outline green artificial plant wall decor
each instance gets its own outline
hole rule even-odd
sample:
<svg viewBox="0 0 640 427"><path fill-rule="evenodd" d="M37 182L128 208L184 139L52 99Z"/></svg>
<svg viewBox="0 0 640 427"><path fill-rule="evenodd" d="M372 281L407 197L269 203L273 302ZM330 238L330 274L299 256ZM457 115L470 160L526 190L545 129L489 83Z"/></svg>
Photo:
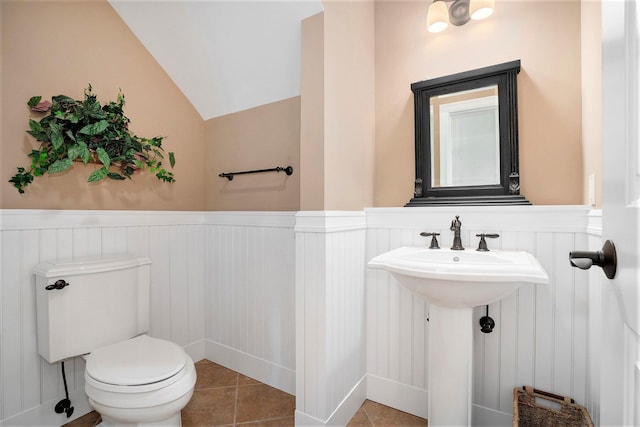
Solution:
<svg viewBox="0 0 640 427"><path fill-rule="evenodd" d="M165 152L162 146L163 137L144 138L135 135L127 129L131 120L124 115L123 108L125 103L124 96L120 91L116 102L112 101L102 106L93 93L91 85L84 92L84 100L80 101L63 95L53 96L51 101L42 101L40 96L32 97L27 104L32 111L50 113L38 121L30 119L28 133L40 142L40 148L30 152L31 164L29 168L17 167L18 173L9 180L21 193L38 176L63 172L71 168L75 162L96 163L101 166L89 175L88 182L95 182L107 178L118 180L130 179L135 172L146 169L155 174L158 179L165 182L175 182L173 173L164 169ZM173 168L175 161L174 153L168 152L169 165Z"/></svg>

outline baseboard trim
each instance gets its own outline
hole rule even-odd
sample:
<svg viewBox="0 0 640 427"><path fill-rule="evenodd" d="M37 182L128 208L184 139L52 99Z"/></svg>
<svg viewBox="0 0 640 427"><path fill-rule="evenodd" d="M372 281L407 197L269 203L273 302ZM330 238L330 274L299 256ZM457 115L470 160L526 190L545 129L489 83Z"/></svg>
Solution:
<svg viewBox="0 0 640 427"><path fill-rule="evenodd" d="M367 388L366 395L367 399L377 402L382 404L420 417L428 419L428 391L423 389L400 383L395 381L370 374L367 374Z"/></svg>
<svg viewBox="0 0 640 427"><path fill-rule="evenodd" d="M197 362L206 358L206 348L205 339L200 340L195 342L184 347L185 352L189 355L194 362Z"/></svg>
<svg viewBox="0 0 640 427"><path fill-rule="evenodd" d="M6 427L23 426L49 426L62 425L78 418L94 410L89 404L88 399L84 391L84 386L82 389L70 392L69 397L74 410L73 415L68 419L65 413L59 414L55 413L54 408L60 399L58 398L44 403L38 406L6 419L0 421L0 426Z"/></svg>
<svg viewBox="0 0 640 427"><path fill-rule="evenodd" d="M295 395L295 370L287 368L257 357L229 347L210 340L205 340L205 355L206 359L219 364L243 374L287 393Z"/></svg>
<svg viewBox="0 0 640 427"><path fill-rule="evenodd" d="M296 427L305 426L324 426L326 425L324 421L318 419L298 410L295 411L294 423Z"/></svg>
<svg viewBox="0 0 640 427"><path fill-rule="evenodd" d="M365 375L352 389L341 402L328 419L326 423L327 426L346 426L356 413L365 401L367 392L367 376Z"/></svg>
<svg viewBox="0 0 640 427"><path fill-rule="evenodd" d="M367 375L365 375L352 389L328 418L325 422L299 410L295 410L295 426L346 426L362 405L366 399L367 383Z"/></svg>
<svg viewBox="0 0 640 427"><path fill-rule="evenodd" d="M474 404L472 407L472 425L475 426L500 427L511 427L513 424L513 415Z"/></svg>
<svg viewBox="0 0 640 427"><path fill-rule="evenodd" d="M366 386L367 384L366 398L385 405L423 418L428 419L428 391L397 382L370 374L367 374ZM478 405L473 405L472 410L472 426L501 427L511 427L513 418L511 414L498 411Z"/></svg>

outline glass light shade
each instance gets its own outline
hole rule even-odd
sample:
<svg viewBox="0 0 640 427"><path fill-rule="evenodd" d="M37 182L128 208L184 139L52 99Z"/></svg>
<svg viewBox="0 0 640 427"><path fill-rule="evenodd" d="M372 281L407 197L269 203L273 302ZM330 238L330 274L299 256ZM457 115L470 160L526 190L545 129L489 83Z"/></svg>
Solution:
<svg viewBox="0 0 640 427"><path fill-rule="evenodd" d="M428 10L427 19L427 23L428 31L435 33L442 31L447 28L448 24L448 10L446 5L444 1L440 0L435 0L430 6Z"/></svg>
<svg viewBox="0 0 640 427"><path fill-rule="evenodd" d="M471 19L480 20L486 18L492 14L494 10L495 4L495 0L470 0L470 13Z"/></svg>

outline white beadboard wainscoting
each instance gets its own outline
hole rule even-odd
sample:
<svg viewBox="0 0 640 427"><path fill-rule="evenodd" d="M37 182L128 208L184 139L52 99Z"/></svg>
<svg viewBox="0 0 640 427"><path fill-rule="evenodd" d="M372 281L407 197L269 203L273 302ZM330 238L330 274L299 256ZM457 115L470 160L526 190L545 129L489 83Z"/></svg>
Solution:
<svg viewBox="0 0 640 427"><path fill-rule="evenodd" d="M31 270L38 262L62 258L129 253L151 258L151 335L173 341L183 346L195 361L204 358L205 258L201 255L206 252L204 216L202 212L49 211L29 210L1 210L0 215L1 272L0 277L0 425L60 425L67 421L65 414L55 414L52 407L65 396L59 363L50 364L40 358L37 348L35 298L35 281ZM90 410L84 394L84 360L75 357L65 363L72 403L75 407L74 418Z"/></svg>
<svg viewBox="0 0 640 427"><path fill-rule="evenodd" d="M296 408L295 425L323 425L338 426L347 424L366 398L365 339L366 335L365 314L364 259L365 249L365 217L363 212L298 212L295 229L296 259L295 275L296 279Z"/></svg>
<svg viewBox="0 0 640 427"><path fill-rule="evenodd" d="M477 233L500 233L499 239L487 239L489 248L516 249L529 251L537 257L550 276L550 285L524 285L515 294L489 306L489 313L496 323L494 331L488 335L481 332L477 322L485 313L484 306L474 309L473 425L512 425L513 387L526 385L575 398L578 403L588 402L588 362L589 292L588 273L570 267L567 256L571 250L587 248L588 208L580 206L561 207L513 206L509 207L449 207L394 209L376 208L366 210L367 223L366 260L391 249L406 245L428 246L430 239L418 235L423 231L440 233L439 239L442 247L452 246L453 233L449 228L454 215L459 215L462 223L462 243L467 250L476 250L478 242ZM429 327L426 321L429 308L419 297L402 287L386 271L366 270L367 313L367 365L368 381L367 394L370 399L428 418L427 407L428 373L425 368L427 364Z"/></svg>
<svg viewBox="0 0 640 427"><path fill-rule="evenodd" d="M1 253L0 296L0 425L56 425L68 421L64 415L54 414L53 407L64 395L59 363L48 365L37 352L34 280L31 269L41 261L61 258L128 253L150 257L152 262L151 307L151 335L173 341L183 346L195 361L207 358L290 393L295 394L295 307L294 288L295 272L294 235L295 213L251 212L177 212L1 210L0 215L0 249ZM65 362L75 419L90 410L84 393L84 360L77 358Z"/></svg>
<svg viewBox="0 0 640 427"><path fill-rule="evenodd" d="M207 274L205 328L207 358L291 394L295 394L295 249L294 235L295 213L281 212L211 212L206 214L206 270Z"/></svg>
<svg viewBox="0 0 640 427"><path fill-rule="evenodd" d="M377 254L402 245L428 245L428 238L418 236L421 231L439 231L441 246L451 245L453 234L448 228L455 214L461 216L463 245L471 251L477 247L476 232L498 232L502 237L488 240L489 248L525 249L537 256L550 275L551 285L526 285L513 295L489 307L497 326L491 335L474 331L474 423L510 426L514 386L528 384L554 393L572 396L591 411L594 421L616 419L611 413L616 395L601 396L602 364L612 360L624 363L636 360L640 348L620 326L618 334L607 336L605 326L614 321L615 300L596 272L570 268L567 254L574 249L600 249L602 240L598 216L581 206L517 206L501 207L370 208L360 212L172 212L0 210L0 425L60 425L68 419L53 412L53 405L64 396L59 364L49 365L37 353L33 266L46 259L127 252L152 258L151 334L183 345L195 361L206 358L296 395L296 424L301 425L344 425L366 398L427 418L428 303L400 286L385 272L366 269L366 262ZM82 359L69 360L67 370L75 417L89 411L84 392ZM485 310L478 307L473 318L476 323ZM612 300L610 309L601 301ZM612 343L603 345L602 336Z"/></svg>

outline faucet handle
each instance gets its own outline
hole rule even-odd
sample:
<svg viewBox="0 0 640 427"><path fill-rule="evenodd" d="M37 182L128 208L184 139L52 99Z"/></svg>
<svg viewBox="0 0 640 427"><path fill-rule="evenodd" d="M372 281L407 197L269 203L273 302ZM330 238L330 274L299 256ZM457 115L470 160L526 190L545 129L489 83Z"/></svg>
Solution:
<svg viewBox="0 0 640 427"><path fill-rule="evenodd" d="M498 238L500 234L492 233L479 233L481 234L476 234L476 237L480 237L479 245L477 249L475 250L480 251L489 251L489 250L487 246L485 238Z"/></svg>
<svg viewBox="0 0 640 427"><path fill-rule="evenodd" d="M432 249L440 249L437 239L438 238L436 237L440 235L440 233L432 232L421 232L420 235L426 237L430 236L432 237L431 242L429 248Z"/></svg>

